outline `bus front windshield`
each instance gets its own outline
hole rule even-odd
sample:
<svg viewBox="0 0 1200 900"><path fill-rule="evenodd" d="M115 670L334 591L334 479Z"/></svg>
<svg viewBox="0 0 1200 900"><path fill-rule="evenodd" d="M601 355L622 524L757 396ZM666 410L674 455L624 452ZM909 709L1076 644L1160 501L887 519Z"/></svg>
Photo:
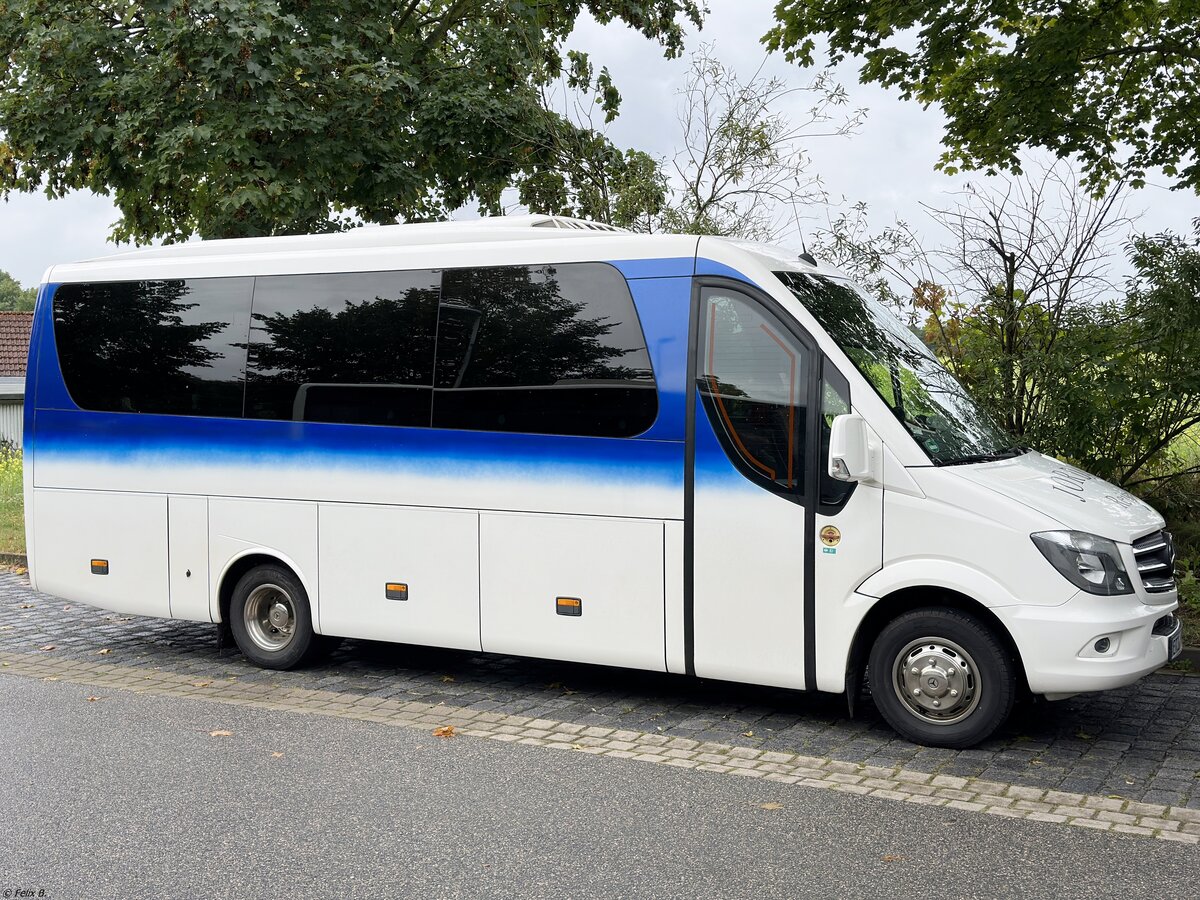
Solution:
<svg viewBox="0 0 1200 900"><path fill-rule="evenodd" d="M978 406L923 342L884 306L848 281L804 273L783 271L774 274L797 297L847 355L937 466L990 461L1015 456L1025 452Z"/></svg>

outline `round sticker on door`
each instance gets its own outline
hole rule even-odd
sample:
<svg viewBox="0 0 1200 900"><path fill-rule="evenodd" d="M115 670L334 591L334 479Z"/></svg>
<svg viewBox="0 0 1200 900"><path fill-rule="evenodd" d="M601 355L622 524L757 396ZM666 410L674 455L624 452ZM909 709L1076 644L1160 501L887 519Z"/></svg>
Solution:
<svg viewBox="0 0 1200 900"><path fill-rule="evenodd" d="M827 526L820 530L820 538L823 544L828 547L835 547L840 543L841 537L841 532L836 526Z"/></svg>

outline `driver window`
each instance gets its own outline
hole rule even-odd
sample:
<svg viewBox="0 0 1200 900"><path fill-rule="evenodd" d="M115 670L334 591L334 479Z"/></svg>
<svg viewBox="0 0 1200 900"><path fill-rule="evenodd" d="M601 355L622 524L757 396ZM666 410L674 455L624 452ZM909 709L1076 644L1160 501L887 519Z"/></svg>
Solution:
<svg viewBox="0 0 1200 900"><path fill-rule="evenodd" d="M811 353L776 321L743 295L718 288L706 288L702 294L701 313L702 317L699 385L710 420L727 452L747 477L778 493L803 496L805 480L805 442Z"/></svg>

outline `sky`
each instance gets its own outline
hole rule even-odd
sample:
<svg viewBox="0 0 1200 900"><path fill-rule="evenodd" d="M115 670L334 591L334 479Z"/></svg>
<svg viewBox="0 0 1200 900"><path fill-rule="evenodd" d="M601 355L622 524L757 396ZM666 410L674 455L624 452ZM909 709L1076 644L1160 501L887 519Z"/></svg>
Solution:
<svg viewBox="0 0 1200 900"><path fill-rule="evenodd" d="M936 109L927 110L891 91L857 82L857 62L849 59L833 71L849 91L849 108L867 108L865 121L855 136L814 139L807 147L814 173L819 174L830 197L845 204L866 202L873 232L899 219L908 223L927 246L935 246L941 233L921 205L946 206L967 180L981 186L990 180L978 173L953 178L934 171L941 151L942 118ZM680 141L677 93L686 80L688 58L665 60L658 46L625 27L583 20L568 45L589 52L597 66L607 65L624 97L620 117L608 127L608 135L618 146L642 149L660 157L673 157ZM117 214L108 198L78 192L53 202L40 194L11 196L0 204L0 266L25 286L37 285L48 266L125 250L107 241ZM810 82L815 72L802 70L777 54L768 56L759 39L773 25L773 0L709 0L710 13L701 32L688 35L688 50L707 43L713 55L748 79L761 65L763 74L798 84ZM1135 229L1152 234L1166 229L1190 234L1190 221L1200 215L1200 197L1186 192L1171 192L1151 175L1149 186L1129 197L1127 212L1140 215ZM830 213L819 207L812 211L812 228L827 224ZM802 117L805 99L801 96L792 115Z"/></svg>

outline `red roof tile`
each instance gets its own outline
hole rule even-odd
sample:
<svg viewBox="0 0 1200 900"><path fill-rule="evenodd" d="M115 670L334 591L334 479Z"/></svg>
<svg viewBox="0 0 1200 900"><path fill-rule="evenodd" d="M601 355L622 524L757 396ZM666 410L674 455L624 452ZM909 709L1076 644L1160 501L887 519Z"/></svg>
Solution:
<svg viewBox="0 0 1200 900"><path fill-rule="evenodd" d="M33 316L33 312L16 312L0 311L0 376L24 376L26 369Z"/></svg>

